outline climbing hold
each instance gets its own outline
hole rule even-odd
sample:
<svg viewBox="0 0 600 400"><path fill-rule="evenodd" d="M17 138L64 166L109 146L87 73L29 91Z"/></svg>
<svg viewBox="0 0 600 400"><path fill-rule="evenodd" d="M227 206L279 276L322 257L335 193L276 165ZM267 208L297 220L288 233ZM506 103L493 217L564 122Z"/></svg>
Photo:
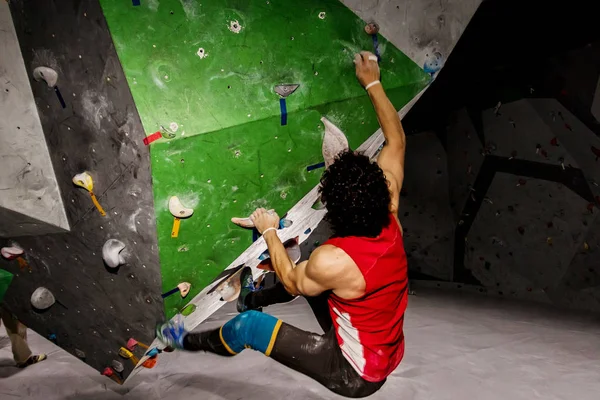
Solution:
<svg viewBox="0 0 600 400"><path fill-rule="evenodd" d="M287 125L287 111L286 98L290 95L297 90L300 85L298 84L281 84L275 86L274 90L280 97L280 102L281 124L282 126Z"/></svg>
<svg viewBox="0 0 600 400"><path fill-rule="evenodd" d="M139 361L137 357L131 352L125 348L123 347L122 346L119 350L118 355L126 359L130 359L132 362L135 367L137 365Z"/></svg>
<svg viewBox="0 0 600 400"><path fill-rule="evenodd" d="M595 203L591 202L587 204L587 210L592 214L593 214L593 210L595 205Z"/></svg>
<svg viewBox="0 0 600 400"><path fill-rule="evenodd" d="M553 242L552 237L547 237L547 244L551 246L553 245Z"/></svg>
<svg viewBox="0 0 600 400"><path fill-rule="evenodd" d="M148 359L142 363L142 366L149 369L153 368L156 365L157 361L157 357L153 357Z"/></svg>
<svg viewBox="0 0 600 400"><path fill-rule="evenodd" d="M512 126L514 128L516 128L516 124L514 120L511 118L510 117L508 121Z"/></svg>
<svg viewBox="0 0 600 400"><path fill-rule="evenodd" d="M162 138L162 133L159 131L156 132L148 136L143 139L143 142L146 146L155 141L161 138Z"/></svg>
<svg viewBox="0 0 600 400"><path fill-rule="evenodd" d="M558 142L557 137L553 137L550 142L551 145L554 146L559 146Z"/></svg>
<svg viewBox="0 0 600 400"><path fill-rule="evenodd" d="M521 226L518 227L518 232L522 235L524 234L525 230L525 228Z"/></svg>
<svg viewBox="0 0 600 400"><path fill-rule="evenodd" d="M349 144L347 138L343 132L335 125L326 118L322 116L321 120L325 127L325 130L322 147L322 152L326 168L327 168L334 162L337 155L349 149Z"/></svg>
<svg viewBox="0 0 600 400"><path fill-rule="evenodd" d="M243 228L250 229L255 227L254 223L250 217L242 218L236 217L231 218L231 222ZM281 218L279 224L279 229L283 229L289 227L294 223L290 220L285 218ZM270 213L274 212L274 208L267 211Z"/></svg>
<svg viewBox="0 0 600 400"><path fill-rule="evenodd" d="M134 351L135 347L139 345L141 347L148 349L148 346L140 342L139 342L133 338L129 338L126 345L126 348L131 351Z"/></svg>
<svg viewBox="0 0 600 400"><path fill-rule="evenodd" d="M320 12L318 15L319 18L323 20L326 18L326 12Z"/></svg>
<svg viewBox="0 0 600 400"><path fill-rule="evenodd" d="M43 310L47 309L53 305L56 301L54 295L50 291L50 290L44 287L38 287L33 293L31 297L31 303L35 308L39 310Z"/></svg>
<svg viewBox="0 0 600 400"><path fill-rule="evenodd" d="M365 32L369 35L375 35L379 33L379 27L377 23L371 22L365 26Z"/></svg>
<svg viewBox="0 0 600 400"><path fill-rule="evenodd" d="M237 20L234 20L229 22L228 29L232 32L238 34L240 33L243 27L241 26Z"/></svg>
<svg viewBox="0 0 600 400"><path fill-rule="evenodd" d="M537 144L536 147L536 154L539 154L542 146L540 145L542 144Z"/></svg>
<svg viewBox="0 0 600 400"><path fill-rule="evenodd" d="M563 157L560 157L558 160L560 164L562 169L565 170L564 159Z"/></svg>
<svg viewBox="0 0 600 400"><path fill-rule="evenodd" d="M185 316L189 316L191 314L196 310L197 306L194 304L188 304L181 310L181 314Z"/></svg>
<svg viewBox="0 0 600 400"><path fill-rule="evenodd" d="M517 188L519 186L525 185L526 184L526 180L522 178L521 177L518 181L517 186L516 184Z"/></svg>
<svg viewBox="0 0 600 400"><path fill-rule="evenodd" d="M76 356L77 357L81 359L85 359L86 357L85 353L82 351L76 348L75 347L74 352Z"/></svg>
<svg viewBox="0 0 600 400"><path fill-rule="evenodd" d="M584 251L588 251L589 249L589 245L588 243L584 241L583 246Z"/></svg>
<svg viewBox="0 0 600 400"><path fill-rule="evenodd" d="M124 383L122 381L116 374L111 367L106 367L101 374L108 377L115 381L116 383L120 384Z"/></svg>
<svg viewBox="0 0 600 400"><path fill-rule="evenodd" d="M93 180L91 176L88 172L84 172L73 176L72 181L75 185L83 188L87 190L90 194L93 203L96 207L99 212L102 216L107 215L99 203L93 191Z"/></svg>
<svg viewBox="0 0 600 400"><path fill-rule="evenodd" d="M496 116L499 116L500 115L499 111L502 105L501 101L499 101L496 106L495 106L493 111Z"/></svg>
<svg viewBox="0 0 600 400"><path fill-rule="evenodd" d="M183 282L176 285L178 286L162 294L162 297L165 298L175 293L179 292L182 298L185 298L188 294L191 288L191 284L188 282Z"/></svg>
<svg viewBox="0 0 600 400"><path fill-rule="evenodd" d="M516 150L513 150L511 153L511 157L510 155L509 160L511 160L515 158L516 158L517 154L518 154Z"/></svg>
<svg viewBox="0 0 600 400"><path fill-rule="evenodd" d="M326 208L326 207L323 202L322 203L320 196L313 204L311 208L315 210L322 210Z"/></svg>
<svg viewBox="0 0 600 400"><path fill-rule="evenodd" d="M115 239L108 239L104 244L102 250L102 257L107 266L111 268L116 268L120 265L125 264L125 260L122 253L123 249L126 247L124 243L119 240Z"/></svg>
<svg viewBox="0 0 600 400"><path fill-rule="evenodd" d="M309 228L305 230L304 233L306 235L310 234L311 230L311 228Z"/></svg>
<svg viewBox="0 0 600 400"><path fill-rule="evenodd" d="M194 209L184 207L177 196L172 196L169 201L169 210L174 217L175 217L171 234L171 237L174 238L178 237L179 228L181 219L190 217L193 213Z"/></svg>
<svg viewBox="0 0 600 400"><path fill-rule="evenodd" d="M113 369L117 372L119 373L123 372L124 368L124 366L120 361L116 360L112 360L111 364Z"/></svg>
<svg viewBox="0 0 600 400"><path fill-rule="evenodd" d="M564 126L567 130L568 130L572 132L573 130L571 126L567 123L565 121Z"/></svg>
<svg viewBox="0 0 600 400"><path fill-rule="evenodd" d="M208 53L206 52L204 48L199 48L196 54L197 54L200 59L204 59L204 58L208 57Z"/></svg>
<svg viewBox="0 0 600 400"><path fill-rule="evenodd" d="M48 335L48 340L52 341L52 342L56 343L57 338L56 334L53 333Z"/></svg>
<svg viewBox="0 0 600 400"><path fill-rule="evenodd" d="M0 249L0 253L5 259L9 260L13 260L18 258L22 255L24 254L24 250L17 246L13 245L9 247L4 247Z"/></svg>
<svg viewBox="0 0 600 400"><path fill-rule="evenodd" d="M161 352L162 351L155 347L149 350L148 351L145 355L145 356L150 357L154 357L161 353Z"/></svg>
<svg viewBox="0 0 600 400"><path fill-rule="evenodd" d="M67 108L64 100L57 85L58 76L57 72L53 69L45 66L41 66L34 69L33 76L36 81L45 81L49 88L53 88L62 107L63 108Z"/></svg>

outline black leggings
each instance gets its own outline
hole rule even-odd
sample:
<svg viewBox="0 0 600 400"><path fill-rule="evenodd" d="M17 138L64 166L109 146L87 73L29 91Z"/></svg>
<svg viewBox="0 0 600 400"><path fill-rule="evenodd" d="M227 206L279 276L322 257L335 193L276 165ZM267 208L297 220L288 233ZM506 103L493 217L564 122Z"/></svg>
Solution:
<svg viewBox="0 0 600 400"><path fill-rule="evenodd" d="M280 363L292 369L311 377L332 391L343 396L357 398L369 396L381 388L385 380L375 383L364 380L350 364L343 355L339 346L327 304L328 292L317 297L306 298L325 334L317 334L305 331L283 322L279 322L277 328L273 345L266 351L262 348L253 347L251 342L247 346L263 352ZM184 341L184 348L188 350L200 350L209 351L226 356L235 354L222 337L232 334L224 331L227 324L222 328L207 332L187 334ZM247 306L252 309L256 309L278 303L291 301L294 297L288 293L280 282L271 287L249 294L246 300ZM241 314L236 318L249 326L244 333L248 336L262 328L253 326L250 318L240 318ZM233 324L239 329L239 324Z"/></svg>

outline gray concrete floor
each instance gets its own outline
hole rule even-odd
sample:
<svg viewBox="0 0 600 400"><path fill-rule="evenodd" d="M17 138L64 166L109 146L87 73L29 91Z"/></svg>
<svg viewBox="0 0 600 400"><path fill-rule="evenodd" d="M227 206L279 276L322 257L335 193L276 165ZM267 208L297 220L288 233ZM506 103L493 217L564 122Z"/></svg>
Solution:
<svg viewBox="0 0 600 400"><path fill-rule="evenodd" d="M406 317L406 332L407 348L404 360L385 385L372 399L455 399L462 398L510 400L527 399L597 399L600 392L600 320L588 317L556 312L535 304L519 303L473 295L421 290L411 298ZM308 378L281 366L259 353L247 351L230 360L203 353L195 354L181 352L161 355L157 366L134 377L124 386L119 386L30 330L30 345L35 352L48 352L49 360L21 371L12 365L9 341L3 329L0 333L0 399L139 399L150 400L167 398L171 400L184 399L322 399L339 398ZM289 304L270 307L268 311L288 322L309 330L320 331L307 304L300 299ZM228 305L208 320L200 329L217 326L231 317L234 310Z"/></svg>

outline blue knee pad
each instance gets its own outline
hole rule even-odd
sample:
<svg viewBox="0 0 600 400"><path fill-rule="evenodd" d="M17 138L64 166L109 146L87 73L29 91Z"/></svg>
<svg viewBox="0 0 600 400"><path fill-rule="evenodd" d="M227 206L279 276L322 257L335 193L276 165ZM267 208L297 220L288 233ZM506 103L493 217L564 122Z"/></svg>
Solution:
<svg viewBox="0 0 600 400"><path fill-rule="evenodd" d="M269 356L275 342L276 337L282 322L273 316L252 310L240 314L225 324L221 329L221 339L223 343L231 353L238 353L246 348L250 348L261 352Z"/></svg>

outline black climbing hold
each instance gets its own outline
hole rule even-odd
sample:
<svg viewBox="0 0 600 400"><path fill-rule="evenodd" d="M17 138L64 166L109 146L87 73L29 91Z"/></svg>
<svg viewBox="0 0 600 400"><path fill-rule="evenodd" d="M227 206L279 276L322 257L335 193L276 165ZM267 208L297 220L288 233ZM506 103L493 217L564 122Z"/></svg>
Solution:
<svg viewBox="0 0 600 400"><path fill-rule="evenodd" d="M408 217L409 216L409 212L405 212L404 215L404 217Z"/></svg>
<svg viewBox="0 0 600 400"><path fill-rule="evenodd" d="M513 212L514 212L514 208L511 204L509 207L508 205L508 211Z"/></svg>
<svg viewBox="0 0 600 400"><path fill-rule="evenodd" d="M491 263L487 261L485 263L485 269L489 271L491 268Z"/></svg>

